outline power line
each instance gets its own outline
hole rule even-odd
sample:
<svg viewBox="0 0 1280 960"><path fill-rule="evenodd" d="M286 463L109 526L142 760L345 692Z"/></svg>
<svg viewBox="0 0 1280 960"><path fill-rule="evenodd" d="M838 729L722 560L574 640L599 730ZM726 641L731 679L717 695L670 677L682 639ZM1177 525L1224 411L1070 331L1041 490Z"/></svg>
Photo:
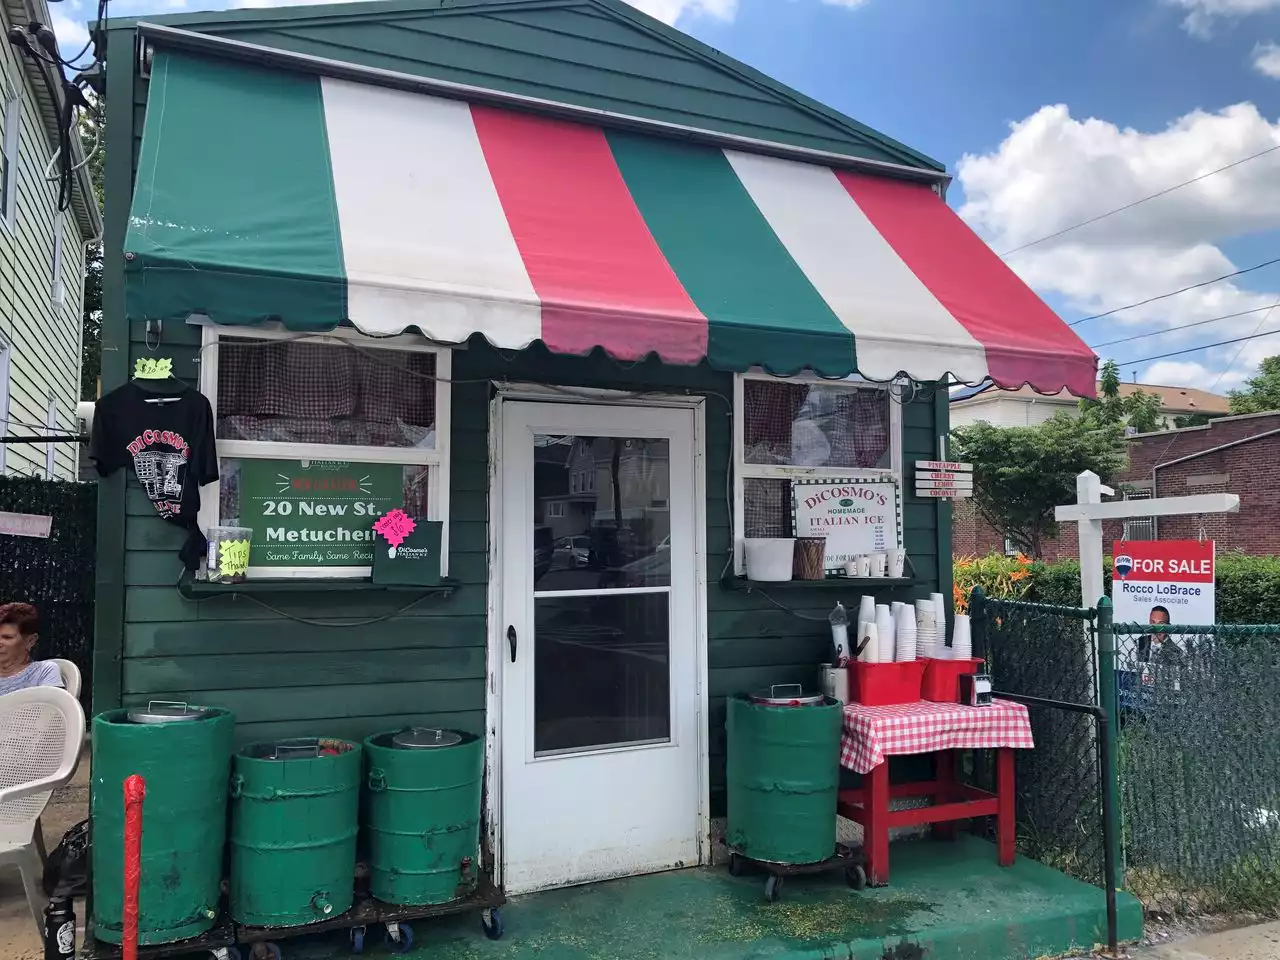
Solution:
<svg viewBox="0 0 1280 960"><path fill-rule="evenodd" d="M1002 258L1081 228L1165 195L1192 184L1280 149L1280 143L1268 148L1164 189L1119 207L1110 210L999 254Z"/></svg>
<svg viewBox="0 0 1280 960"><path fill-rule="evenodd" d="M1150 357L1123 361L1118 363L1118 367L1125 367L1195 352L1215 347L1250 341L1260 338L1280 334L1280 330L1258 333L1250 335L1201 345Z"/></svg>
<svg viewBox="0 0 1280 960"><path fill-rule="evenodd" d="M1108 346L1156 336L1163 334L1248 315L1262 311L1270 311L1275 305L1257 307L1252 309L1169 327L1128 337L1091 345L1090 349L1097 349Z"/></svg>
<svg viewBox="0 0 1280 960"><path fill-rule="evenodd" d="M1121 312L1181 294L1186 292L1258 270L1280 262L1280 257L1214 278L1187 286L1167 293L1152 297L1098 314L1084 317L1070 322L1069 326L1077 326L1087 321L1106 317Z"/></svg>

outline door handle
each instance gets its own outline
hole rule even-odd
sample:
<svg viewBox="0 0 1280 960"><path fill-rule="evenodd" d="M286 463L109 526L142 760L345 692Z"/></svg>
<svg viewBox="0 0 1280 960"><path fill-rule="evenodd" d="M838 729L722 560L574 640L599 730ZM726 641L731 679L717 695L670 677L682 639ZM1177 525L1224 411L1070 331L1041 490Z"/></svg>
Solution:
<svg viewBox="0 0 1280 960"><path fill-rule="evenodd" d="M513 664L516 661L517 651L517 633L514 625L509 625L507 632L507 636L510 652L510 659Z"/></svg>

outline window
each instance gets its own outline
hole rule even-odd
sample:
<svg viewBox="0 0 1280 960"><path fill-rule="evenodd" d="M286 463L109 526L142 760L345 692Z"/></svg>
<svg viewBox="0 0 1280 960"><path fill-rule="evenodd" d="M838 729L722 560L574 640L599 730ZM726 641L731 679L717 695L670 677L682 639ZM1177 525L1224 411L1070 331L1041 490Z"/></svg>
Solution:
<svg viewBox="0 0 1280 960"><path fill-rule="evenodd" d="M63 212L57 211L53 219L53 252L51 268L52 281L51 286L51 299L55 308L63 306L66 301L66 291L62 273L63 257L63 237L65 226L65 216Z"/></svg>
<svg viewBox="0 0 1280 960"><path fill-rule="evenodd" d="M1126 541L1133 540L1157 540L1154 516L1149 518L1133 519L1125 521L1123 537ZM1147 500L1152 498L1152 491L1144 489L1134 489L1124 491L1124 500Z"/></svg>
<svg viewBox="0 0 1280 960"><path fill-rule="evenodd" d="M1003 551L1006 556L1015 556L1020 555L1021 551L1010 537L1007 536L1004 538Z"/></svg>
<svg viewBox="0 0 1280 960"><path fill-rule="evenodd" d="M549 519L560 519L566 517L566 505L564 501L551 501L546 504L546 517Z"/></svg>
<svg viewBox="0 0 1280 960"><path fill-rule="evenodd" d="M397 506L417 518L444 519L448 516L448 448L450 352L411 336L371 339L349 330L307 337L274 328L222 328L205 326L201 384L215 412L221 478L215 492L203 491L201 521L206 525L251 527L250 577L362 577L370 573L373 517ZM442 574L447 573L447 524L441 542Z"/></svg>
<svg viewBox="0 0 1280 960"><path fill-rule="evenodd" d="M9 92L0 81L0 100L3 104L3 114L0 118L0 225L12 228L15 221L17 191L18 150L19 146L21 111L21 99L17 92Z"/></svg>
<svg viewBox="0 0 1280 960"><path fill-rule="evenodd" d="M57 403L55 394L51 393L48 396L45 422L46 434L52 437L57 429ZM55 468L55 452L56 444L51 441L46 443L45 459L47 479L53 479Z"/></svg>
<svg viewBox="0 0 1280 960"><path fill-rule="evenodd" d="M741 537L784 537L792 535L791 481L798 478L863 479L901 481L901 405L892 401L888 389L853 378L839 382L812 377L778 378L753 372L735 378L735 471L734 522L738 569L742 572Z"/></svg>

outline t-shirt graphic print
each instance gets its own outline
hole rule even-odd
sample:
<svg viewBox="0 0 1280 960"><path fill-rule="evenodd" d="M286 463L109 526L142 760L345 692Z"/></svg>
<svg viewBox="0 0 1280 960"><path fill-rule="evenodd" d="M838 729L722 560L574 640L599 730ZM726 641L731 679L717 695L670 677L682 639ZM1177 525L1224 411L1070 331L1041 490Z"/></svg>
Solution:
<svg viewBox="0 0 1280 960"><path fill-rule="evenodd" d="M196 517L199 507L199 487L218 478L212 411L206 398L196 390L184 386L177 392L153 392L130 382L101 398L96 405L89 453L103 477L131 463L138 481L160 515L185 526Z"/></svg>

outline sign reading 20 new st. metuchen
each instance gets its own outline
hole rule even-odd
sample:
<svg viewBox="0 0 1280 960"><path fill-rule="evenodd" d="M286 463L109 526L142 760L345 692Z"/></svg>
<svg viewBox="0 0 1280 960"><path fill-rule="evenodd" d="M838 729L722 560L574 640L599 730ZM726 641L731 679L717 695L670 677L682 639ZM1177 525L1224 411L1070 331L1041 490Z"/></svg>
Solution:
<svg viewBox="0 0 1280 960"><path fill-rule="evenodd" d="M353 462L243 459L239 468L240 524L253 530L251 561L253 567L370 566L373 560L375 540L373 525L377 518L404 503L404 469L401 465Z"/></svg>

